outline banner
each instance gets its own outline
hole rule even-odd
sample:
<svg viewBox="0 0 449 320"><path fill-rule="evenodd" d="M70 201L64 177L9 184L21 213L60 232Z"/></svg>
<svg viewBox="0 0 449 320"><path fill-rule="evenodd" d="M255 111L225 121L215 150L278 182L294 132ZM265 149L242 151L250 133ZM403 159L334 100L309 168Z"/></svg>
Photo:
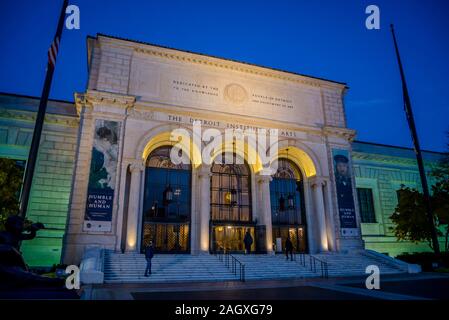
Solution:
<svg viewBox="0 0 449 320"><path fill-rule="evenodd" d="M114 195L114 191L116 183L116 176L118 156L118 141L120 126L119 122L104 120L96 120L92 151L89 177L84 226L84 231L111 231L112 223L112 214Z"/></svg>
<svg viewBox="0 0 449 320"><path fill-rule="evenodd" d="M333 149L332 152L336 185L340 223L340 227L343 235L355 235L356 230L346 230L357 228L352 183L352 174L351 170L352 166L350 165L348 151L339 149Z"/></svg>

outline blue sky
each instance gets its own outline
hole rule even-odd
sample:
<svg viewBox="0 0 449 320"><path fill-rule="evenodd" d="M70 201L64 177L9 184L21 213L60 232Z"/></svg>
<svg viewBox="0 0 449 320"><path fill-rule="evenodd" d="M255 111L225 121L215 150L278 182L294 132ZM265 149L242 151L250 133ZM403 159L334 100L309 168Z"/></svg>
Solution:
<svg viewBox="0 0 449 320"><path fill-rule="evenodd" d="M449 129L449 18L449 1L382 0L364 1L349 0L301 1L270 0L248 1L243 0L209 1L73 0L69 3L78 5L81 12L81 30L64 31L61 48L50 98L73 101L73 93L85 91L87 77L86 36L101 33L242 61L347 83L350 88L345 98L348 126L358 131L358 140L410 147L411 140L403 109L401 84L389 27L392 21L395 25L421 144L424 149L445 151L448 140L446 133ZM21 94L40 96L44 79L48 47L54 34L62 0L0 0L0 35L1 39L0 68L0 91ZM381 15L381 30L367 30L365 26L365 8L371 4L379 5Z"/></svg>

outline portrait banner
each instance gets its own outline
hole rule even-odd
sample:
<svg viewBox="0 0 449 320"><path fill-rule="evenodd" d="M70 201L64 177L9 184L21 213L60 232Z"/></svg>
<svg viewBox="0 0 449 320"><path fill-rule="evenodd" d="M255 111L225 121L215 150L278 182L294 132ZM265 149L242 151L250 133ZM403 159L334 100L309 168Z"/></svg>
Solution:
<svg viewBox="0 0 449 320"><path fill-rule="evenodd" d="M85 214L84 221L84 231L111 231L112 223L112 215L114 196L114 191L116 183L116 176L118 157L118 141L120 126L119 122L104 120L96 120L95 127L91 158Z"/></svg>
<svg viewBox="0 0 449 320"><path fill-rule="evenodd" d="M352 183L352 167L349 160L349 154L347 150L337 149L333 149L332 153L334 168L334 172L336 184L336 188L338 203L338 208L340 224L342 235L356 235L356 230L357 226Z"/></svg>

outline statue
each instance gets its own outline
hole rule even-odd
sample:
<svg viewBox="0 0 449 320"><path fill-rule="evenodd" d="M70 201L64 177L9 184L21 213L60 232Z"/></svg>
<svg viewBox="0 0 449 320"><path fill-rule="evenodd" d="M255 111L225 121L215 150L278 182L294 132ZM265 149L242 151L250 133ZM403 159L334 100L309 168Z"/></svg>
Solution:
<svg viewBox="0 0 449 320"><path fill-rule="evenodd" d="M38 230L46 228L42 223L35 223L26 228L24 225L24 219L18 216L14 215L8 217L5 226L5 231L0 232L0 282L2 285L25 286L51 286L62 287L64 283L63 279L50 278L30 272L19 250L19 248L21 241L34 239Z"/></svg>

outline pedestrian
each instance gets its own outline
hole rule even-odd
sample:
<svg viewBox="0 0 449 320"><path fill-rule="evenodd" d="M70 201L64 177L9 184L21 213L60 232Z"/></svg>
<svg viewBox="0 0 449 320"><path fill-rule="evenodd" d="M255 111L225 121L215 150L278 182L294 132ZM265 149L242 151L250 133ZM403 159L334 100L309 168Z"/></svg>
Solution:
<svg viewBox="0 0 449 320"><path fill-rule="evenodd" d="M148 246L145 249L145 258L147 262L147 263L144 276L147 277L152 274L151 270L151 266L152 266L151 262L154 255L154 253L152 241L150 241Z"/></svg>
<svg viewBox="0 0 449 320"><path fill-rule="evenodd" d="M245 251L246 254L250 254L251 252L251 247L253 243L253 239L250 233L250 229L247 229L244 239Z"/></svg>
<svg viewBox="0 0 449 320"><path fill-rule="evenodd" d="M289 254L290 252L291 261L293 261L293 245L290 239L290 237L289 236L286 240L285 245L286 256L286 260L290 259L289 258Z"/></svg>

